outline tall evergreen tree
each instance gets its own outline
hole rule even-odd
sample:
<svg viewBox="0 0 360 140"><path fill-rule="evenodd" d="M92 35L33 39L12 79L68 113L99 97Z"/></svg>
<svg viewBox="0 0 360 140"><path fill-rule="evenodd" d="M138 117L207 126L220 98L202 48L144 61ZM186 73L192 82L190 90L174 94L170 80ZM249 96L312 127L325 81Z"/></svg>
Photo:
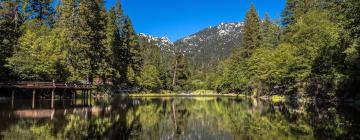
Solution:
<svg viewBox="0 0 360 140"><path fill-rule="evenodd" d="M286 3L284 11L282 13L282 25L286 27L289 25L293 24L295 21L295 10L294 10L296 6L298 0L286 0Z"/></svg>
<svg viewBox="0 0 360 140"><path fill-rule="evenodd" d="M0 81L6 80L10 80L10 73L11 73L9 69L5 67L6 61L6 59L12 56L14 48L17 46L18 38L19 38L21 34L20 27L23 22L22 18L22 14L20 11L21 2L18 0L4 0L0 2Z"/></svg>
<svg viewBox="0 0 360 140"><path fill-rule="evenodd" d="M27 0L24 5L25 5L25 9L26 17L29 19L34 19L38 21L39 23L47 25L52 26L54 22L55 11L53 5L52 6L53 1L51 0Z"/></svg>
<svg viewBox="0 0 360 140"><path fill-rule="evenodd" d="M261 24L261 46L264 47L274 47L278 45L279 43L280 31L280 27L278 27L278 25L272 23L268 14L266 14L264 19Z"/></svg>
<svg viewBox="0 0 360 140"><path fill-rule="evenodd" d="M76 81L80 80L84 78L87 72L86 70L88 66L86 59L86 55L84 46L80 44L81 37L80 34L81 29L80 26L80 0L61 0L60 4L57 11L59 16L54 29L61 36L60 38L62 41L61 45L63 46L66 57L66 65L67 69L70 73L70 77L66 80L71 81Z"/></svg>
<svg viewBox="0 0 360 140"><path fill-rule="evenodd" d="M120 0L117 0L117 2L114 10L115 14L116 20L115 20L117 25L119 29L118 32L121 32L121 28L125 25L122 24L124 24L124 20L125 18L123 13L122 6Z"/></svg>
<svg viewBox="0 0 360 140"><path fill-rule="evenodd" d="M104 2L101 0L95 0L91 1L87 0L81 0L80 3L79 13L80 21L79 20L80 26L80 44L85 50L85 65L87 62L88 69L85 71L88 82L93 83L93 79L97 76L101 75L102 71L109 69L102 64L107 61L105 59L107 53L107 49L104 45L106 36L105 32L106 22Z"/></svg>
<svg viewBox="0 0 360 140"><path fill-rule="evenodd" d="M126 47L123 46L123 41L121 35L122 35L123 19L122 10L120 5L120 1L117 1L117 6L110 9L108 13L107 26L106 32L107 34L107 48L111 49L111 54L109 62L111 63L112 69L111 75L112 77L112 81L115 86L119 86L123 82L127 80L123 77L126 77L126 67L127 67L123 62L126 58L124 54L129 54L127 53L122 53L127 51Z"/></svg>
<svg viewBox="0 0 360 140"><path fill-rule="evenodd" d="M242 46L245 50L243 57L247 58L250 57L253 51L260 46L260 42L261 38L260 33L260 20L255 8L253 4L252 4L249 11L246 14L246 16L244 28L244 32L242 40Z"/></svg>
<svg viewBox="0 0 360 140"><path fill-rule="evenodd" d="M157 92L161 89L161 85L160 76L159 72L156 66L149 64L148 65L144 65L144 67L141 72L141 77L139 83L139 85L144 89L142 90L148 91Z"/></svg>
<svg viewBox="0 0 360 140"><path fill-rule="evenodd" d="M295 23L297 19L308 12L312 10L319 9L324 10L325 6L326 7L328 6L326 4L329 2L326 0L286 0L286 3L284 11L282 13L282 25L286 27Z"/></svg>
<svg viewBox="0 0 360 140"><path fill-rule="evenodd" d="M124 55L127 56L129 56L124 60L127 60L128 72L126 73L129 73L129 71L133 71L135 77L136 77L140 76L140 72L142 68L143 64L143 60L141 54L141 49L138 41L138 37L136 34L134 29L133 28L131 21L129 17L126 17L124 22L123 33L122 37L124 42L123 42L126 47L126 48L128 55ZM135 80L129 80L128 85L129 86L136 86L137 84ZM128 79L134 79L134 77L128 77Z"/></svg>
<svg viewBox="0 0 360 140"><path fill-rule="evenodd" d="M179 51L178 50L175 54L175 57L173 65L172 73L172 89L177 91L178 90L186 90L185 87L187 83L186 83L190 76L190 73L187 58Z"/></svg>

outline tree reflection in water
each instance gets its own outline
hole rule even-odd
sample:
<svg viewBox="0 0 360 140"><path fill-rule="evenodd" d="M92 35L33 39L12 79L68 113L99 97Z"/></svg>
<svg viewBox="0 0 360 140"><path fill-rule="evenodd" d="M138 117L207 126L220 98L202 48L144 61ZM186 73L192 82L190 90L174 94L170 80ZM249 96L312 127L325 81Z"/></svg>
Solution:
<svg viewBox="0 0 360 140"><path fill-rule="evenodd" d="M241 98L212 98L208 97L190 98L121 98L119 97L107 102L105 101L99 101L88 107L69 108L53 110L54 114L52 118L47 117L46 113L43 117L32 115L21 116L15 112L20 110L13 110L4 108L0 109L2 125L0 129L2 139L207 139L317 139L360 139L360 121L359 110L350 105L321 102L309 103L292 101L287 103L271 103L253 99ZM26 110L33 113L38 110Z"/></svg>

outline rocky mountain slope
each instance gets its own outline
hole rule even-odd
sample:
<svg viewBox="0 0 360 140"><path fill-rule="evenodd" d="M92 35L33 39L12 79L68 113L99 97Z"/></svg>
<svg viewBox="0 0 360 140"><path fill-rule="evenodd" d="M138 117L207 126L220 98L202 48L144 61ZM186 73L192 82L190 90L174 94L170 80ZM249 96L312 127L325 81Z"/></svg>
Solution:
<svg viewBox="0 0 360 140"><path fill-rule="evenodd" d="M160 47L162 51L170 52L174 52L176 50L180 51L187 55L191 63L198 69L207 69L217 65L218 62L229 56L234 47L239 47L241 43L242 32L244 24L240 22L235 23L222 23L216 26L212 27L206 28L194 34L185 37L174 42L171 42L168 38L164 37L154 37L150 35L142 34L139 35L142 40L151 43L156 44Z"/></svg>
<svg viewBox="0 0 360 140"><path fill-rule="evenodd" d="M239 47L241 42L242 32L244 24L240 22L238 23L222 23L214 27L210 27L202 30L194 34L183 38L179 40L174 43L175 47L179 49L183 52L188 55L192 63L198 68L207 68L212 67L222 60L230 55L231 51L234 47Z"/></svg>

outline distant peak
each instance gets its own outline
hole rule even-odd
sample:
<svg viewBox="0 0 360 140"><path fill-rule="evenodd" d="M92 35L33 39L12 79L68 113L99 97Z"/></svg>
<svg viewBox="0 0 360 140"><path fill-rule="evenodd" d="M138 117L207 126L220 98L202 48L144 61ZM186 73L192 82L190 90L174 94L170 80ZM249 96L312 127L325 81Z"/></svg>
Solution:
<svg viewBox="0 0 360 140"><path fill-rule="evenodd" d="M154 36L143 33L139 33L139 36L142 37L146 38L148 42L153 42L151 41L158 42L156 43L160 46L166 45L167 46L172 46L174 45L172 41L167 37L163 36L165 37L154 37Z"/></svg>
<svg viewBox="0 0 360 140"><path fill-rule="evenodd" d="M143 33L139 33L139 36L144 37L146 37L156 39L166 40L170 41L170 39L169 38L165 36L161 37L157 37Z"/></svg>

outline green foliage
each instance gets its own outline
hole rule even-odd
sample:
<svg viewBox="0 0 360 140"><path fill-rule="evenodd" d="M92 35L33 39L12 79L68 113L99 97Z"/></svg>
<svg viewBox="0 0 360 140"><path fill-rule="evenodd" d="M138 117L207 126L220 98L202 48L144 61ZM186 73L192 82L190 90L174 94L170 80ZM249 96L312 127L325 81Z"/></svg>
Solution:
<svg viewBox="0 0 360 140"><path fill-rule="evenodd" d="M84 81L92 83L94 79L101 79L103 85L112 84L114 90L138 87L149 91L157 91L164 89L179 91L199 89L215 89L220 92L250 93L255 96L278 94L298 94L319 97L335 98L336 93L348 91L355 94L346 94L341 96L356 96L360 89L357 85L359 81L360 57L360 36L359 19L360 3L356 0L335 1L319 0L287 0L282 19L283 26L276 25L267 14L261 22L253 4L246 15L242 38L229 44L233 46L242 46L235 49L226 60L218 64L224 55L219 53L214 57L203 55L213 54L217 48L208 51L201 49L198 55L190 53L186 54L181 50L170 50L159 47L159 45L138 36L133 28L130 18L123 14L120 1L107 12L103 0L62 0L55 11L51 0L32 0L20 1L3 0L0 5L0 80L15 80L17 75L19 80L51 80L75 82ZM207 60L208 64L198 64L197 60ZM201 44L207 47L218 43L211 44ZM202 32L210 32L215 30L208 29Z"/></svg>
<svg viewBox="0 0 360 140"><path fill-rule="evenodd" d="M261 47L275 47L279 44L280 40L280 32L281 34L280 28L279 26L271 22L270 18L268 14L266 14L265 17L264 21L261 24Z"/></svg>
<svg viewBox="0 0 360 140"><path fill-rule="evenodd" d="M64 56L62 53L62 49L59 45L58 39L58 35L56 31L51 31L46 25L38 26L37 27L36 22L29 22L23 27L24 35L19 39L19 43L14 55L8 59L8 67L12 69L21 78L27 80L50 80L54 79L58 80L57 73L61 67L59 66L63 64Z"/></svg>
<svg viewBox="0 0 360 140"><path fill-rule="evenodd" d="M68 0L62 0L60 5L58 7L59 17L57 21L54 26L53 30L55 30L58 32L61 43L59 43L59 47L64 47L63 51L65 56L65 60L66 68L69 72L69 75L66 80L71 82L76 81L82 80L88 72L86 68L88 62L85 56L85 50L86 50L80 42L81 38L80 33L81 29L78 23L79 19L79 7L80 1Z"/></svg>
<svg viewBox="0 0 360 140"><path fill-rule="evenodd" d="M151 65L145 65L142 70L141 73L139 84L145 91L159 92L161 88L161 83L160 79L159 72L155 66Z"/></svg>
<svg viewBox="0 0 360 140"><path fill-rule="evenodd" d="M14 49L17 45L18 39L21 35L21 32L20 27L22 23L22 15L18 8L20 8L20 2L18 1L6 0L2 0L0 6L0 81L12 80L13 76L12 72L9 68L5 67L6 61L7 58L12 56Z"/></svg>
<svg viewBox="0 0 360 140"><path fill-rule="evenodd" d="M189 87L187 87L189 81L188 80L190 77L190 73L188 63L188 61L185 55L179 52L176 52L175 54L175 58L173 64L172 73L171 71L172 79L172 89L176 91L185 90L189 90Z"/></svg>
<svg viewBox="0 0 360 140"><path fill-rule="evenodd" d="M282 25L286 27L295 23L296 23L299 18L300 17L310 11L323 8L327 6L325 5L330 2L326 1L328 0L287 0L286 3L285 8L282 14Z"/></svg>
<svg viewBox="0 0 360 140"><path fill-rule="evenodd" d="M260 41L261 37L260 32L260 20L255 9L254 5L251 5L250 9L246 14L244 29L244 33L242 41L242 46L245 50L243 55L245 58L250 57L254 49L258 48L260 45Z"/></svg>
<svg viewBox="0 0 360 140"><path fill-rule="evenodd" d="M84 68L87 68L86 72L84 76L88 77L90 83L92 83L94 76L99 75L103 77L108 70L108 64L104 64L109 53L107 48L104 46L106 37L105 30L106 25L105 10L104 2L101 0L97 0L95 1L80 1L79 12L79 20L80 28L79 35L81 36L79 45L84 48L84 55L85 60L83 60L87 66Z"/></svg>
<svg viewBox="0 0 360 140"><path fill-rule="evenodd" d="M261 48L253 49L252 55L248 56L240 55L244 52L248 52L248 48L244 47L237 50L221 65L223 73L217 82L216 89L223 92L239 92L252 93L252 95L257 96L276 94L282 94L305 93L310 96L323 97L334 97L336 90L337 92L346 77L344 74L346 56L346 50L340 46L341 41L340 36L341 29L337 24L332 21L330 16L325 12L321 12L317 10L307 11L294 19L297 21L286 27L290 32L285 33L288 42L278 45L278 37L276 34L279 30L273 30L276 25L272 25L268 17L264 21L262 24ZM348 52L354 55L354 51L348 50Z"/></svg>
<svg viewBox="0 0 360 140"><path fill-rule="evenodd" d="M297 54L305 58L306 64L309 66L311 73L307 78L309 78L308 80L310 91L316 91L315 94L326 92L332 92L336 91L339 85L338 83L343 79L342 69L344 68L345 50L339 46L340 40L340 28L335 24L331 21L327 13L314 11L313 12L309 12L300 18L297 23L289 27L293 30L293 34L290 40L299 50Z"/></svg>
<svg viewBox="0 0 360 140"><path fill-rule="evenodd" d="M360 25L358 21L359 21L360 17L358 13L359 13L360 9L360 2L355 0L347 0L341 3L337 3L341 8L340 10L335 8L333 10L339 18L339 19L344 27L344 36L342 36L344 47L347 47L347 51L346 51L348 55L347 57L348 67L347 72L348 70L347 77L348 77L344 83L343 82L342 92L346 92L349 94L344 94L340 96L343 97L360 97L359 92L360 94L360 87L356 85L360 82Z"/></svg>
<svg viewBox="0 0 360 140"><path fill-rule="evenodd" d="M31 20L35 20L36 21L42 25L50 26L50 27L54 24L55 10L52 4L53 4L53 0L26 0L23 2L24 12L24 17Z"/></svg>
<svg viewBox="0 0 360 140"><path fill-rule="evenodd" d="M112 74L114 75L113 79L115 86L122 88L138 86L138 80L135 80L140 76L140 72L142 68L143 64L143 59L141 53L141 49L139 44L137 35L136 35L131 23L129 17L124 18L124 22L115 26L116 30L115 32L120 32L120 40L122 42L115 42L112 47L113 55L112 53L113 60L112 64L114 73ZM120 9L115 10L115 15L121 11ZM118 15L114 21L119 21L118 17L123 17ZM115 39L114 41L118 41L119 39ZM117 35L117 33L114 34Z"/></svg>
<svg viewBox="0 0 360 140"><path fill-rule="evenodd" d="M120 74L122 67L123 66L121 62L124 58L122 58L121 54L123 45L122 42L121 34L122 22L118 23L119 19L120 21L122 17L122 15L117 15L118 11L121 11L121 7L117 7L116 10L113 6L113 8L111 8L107 14L107 18L106 39L106 47L110 53L110 57L107 57L107 61L111 64L111 75L113 84L117 86L121 84L121 80L123 80Z"/></svg>
<svg viewBox="0 0 360 140"><path fill-rule="evenodd" d="M248 77L253 89L257 89L255 90L259 93L254 93L257 95L264 95L273 93L284 94L288 93L293 91L296 85L296 81L301 81L309 72L304 65L304 61L303 58L296 55L297 48L288 44L282 44L275 48L262 48L258 49L246 63L248 70Z"/></svg>

